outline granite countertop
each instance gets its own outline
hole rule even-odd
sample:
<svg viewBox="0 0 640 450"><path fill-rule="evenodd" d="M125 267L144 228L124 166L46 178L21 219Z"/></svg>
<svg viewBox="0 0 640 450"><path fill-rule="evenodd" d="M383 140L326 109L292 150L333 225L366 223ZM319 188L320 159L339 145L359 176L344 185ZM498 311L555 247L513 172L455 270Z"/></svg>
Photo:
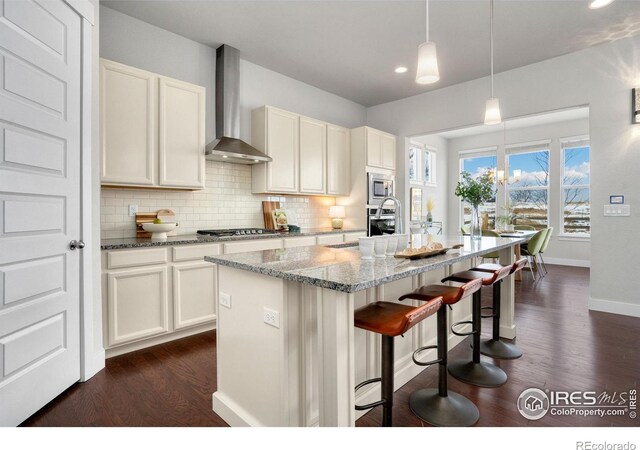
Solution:
<svg viewBox="0 0 640 450"><path fill-rule="evenodd" d="M275 234L254 235L242 236L228 236L224 237L201 235L180 235L173 237L169 237L165 240L153 240L149 238L127 238L101 239L101 250L108 250L147 247L181 245L249 240L312 236L324 234L333 234L357 232L366 232L366 229L340 229L338 230L330 228L311 228L309 229L303 229L299 232L279 232Z"/></svg>
<svg viewBox="0 0 640 450"><path fill-rule="evenodd" d="M371 260L361 260L357 245L353 247L333 248L324 246L302 247L287 249L271 250L205 257L206 261L222 265L284 279L349 293L355 292L445 266L477 256L526 242L527 238L503 238L485 237L472 243L468 237L435 236L434 240L449 248L458 244L465 244L460 250L451 250L446 254L415 260L390 257ZM419 247L427 235L416 234L412 236L413 247Z"/></svg>

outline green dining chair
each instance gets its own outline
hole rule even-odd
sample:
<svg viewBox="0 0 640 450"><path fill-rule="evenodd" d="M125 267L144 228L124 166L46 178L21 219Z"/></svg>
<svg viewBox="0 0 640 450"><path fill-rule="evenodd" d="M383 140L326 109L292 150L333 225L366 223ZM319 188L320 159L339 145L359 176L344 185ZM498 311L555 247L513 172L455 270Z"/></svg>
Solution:
<svg viewBox="0 0 640 450"><path fill-rule="evenodd" d="M532 238L528 241L526 246L522 245L521 250L522 254L527 257L529 261L529 265L531 276L535 282L537 278L534 274L533 267L534 263L536 267L536 272L540 273L541 278L543 274L538 270L538 266L536 258L538 257L541 248L544 242L548 229L543 229L534 234Z"/></svg>
<svg viewBox="0 0 640 450"><path fill-rule="evenodd" d="M470 226L465 225L463 226L462 226L460 230L463 235L467 235L470 234Z"/></svg>
<svg viewBox="0 0 640 450"><path fill-rule="evenodd" d="M514 228L514 230L523 231L535 231L535 229L533 226L527 225L515 225Z"/></svg>
<svg viewBox="0 0 640 450"><path fill-rule="evenodd" d="M546 250L553 232L553 227L549 227L548 229L547 227L547 232L543 243L541 247L539 252L539 256L541 263L541 265L546 275L548 272L546 268L546 263L545 263L543 258L543 254Z"/></svg>

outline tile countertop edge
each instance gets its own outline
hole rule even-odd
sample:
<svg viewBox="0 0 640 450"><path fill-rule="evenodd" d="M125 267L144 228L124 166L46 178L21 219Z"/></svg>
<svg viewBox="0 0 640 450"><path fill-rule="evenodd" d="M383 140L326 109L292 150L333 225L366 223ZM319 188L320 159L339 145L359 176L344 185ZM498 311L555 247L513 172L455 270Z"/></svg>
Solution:
<svg viewBox="0 0 640 450"><path fill-rule="evenodd" d="M125 238L101 239L101 250L113 250L163 246L186 245L213 243L223 243L237 241L264 239L276 239L291 238L329 234L336 234L366 232L366 229L342 229L338 230L330 229L311 230L299 232L258 235L217 237L218 236L196 235L187 235L172 237L165 240L160 240L154 241L149 238Z"/></svg>
<svg viewBox="0 0 640 450"><path fill-rule="evenodd" d="M226 255L206 256L203 260L216 264L291 281L302 283L347 293L353 293L367 289L386 283L413 276L425 272L443 267L475 257L524 243L528 240L524 238L510 238L512 242L500 245L488 250L472 254L460 254L454 255L450 258L436 261L431 264L417 267L402 273L398 273L359 283L344 283L322 279L297 273L293 273L286 271L278 270L263 266L235 261L226 258L234 255ZM310 271L315 268L309 268Z"/></svg>

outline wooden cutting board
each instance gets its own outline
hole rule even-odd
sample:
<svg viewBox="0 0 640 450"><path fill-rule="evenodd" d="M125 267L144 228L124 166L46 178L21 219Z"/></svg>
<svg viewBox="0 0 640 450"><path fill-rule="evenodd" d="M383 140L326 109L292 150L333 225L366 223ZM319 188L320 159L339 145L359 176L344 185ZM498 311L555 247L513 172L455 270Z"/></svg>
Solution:
<svg viewBox="0 0 640 450"><path fill-rule="evenodd" d="M274 230L276 229L276 227L273 220L273 216L272 212L277 209L280 209L280 201L263 201L262 204L263 208L263 212L264 222L265 229Z"/></svg>
<svg viewBox="0 0 640 450"><path fill-rule="evenodd" d="M151 237L151 233L143 230L142 225L145 223L152 223L157 217L157 212L151 213L136 213L136 238L147 238Z"/></svg>

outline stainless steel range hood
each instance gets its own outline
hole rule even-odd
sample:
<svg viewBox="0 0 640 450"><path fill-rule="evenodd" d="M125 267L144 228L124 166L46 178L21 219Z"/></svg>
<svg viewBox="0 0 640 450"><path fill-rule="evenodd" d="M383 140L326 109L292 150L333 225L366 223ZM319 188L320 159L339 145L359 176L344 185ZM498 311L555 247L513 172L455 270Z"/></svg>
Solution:
<svg viewBox="0 0 640 450"><path fill-rule="evenodd" d="M240 116L239 93L239 67L240 59L238 50L227 45L222 45L216 49L216 69L215 90L216 112L216 139L205 147L206 159L225 162L243 164L254 164L272 161L272 158L250 145L239 139Z"/></svg>

